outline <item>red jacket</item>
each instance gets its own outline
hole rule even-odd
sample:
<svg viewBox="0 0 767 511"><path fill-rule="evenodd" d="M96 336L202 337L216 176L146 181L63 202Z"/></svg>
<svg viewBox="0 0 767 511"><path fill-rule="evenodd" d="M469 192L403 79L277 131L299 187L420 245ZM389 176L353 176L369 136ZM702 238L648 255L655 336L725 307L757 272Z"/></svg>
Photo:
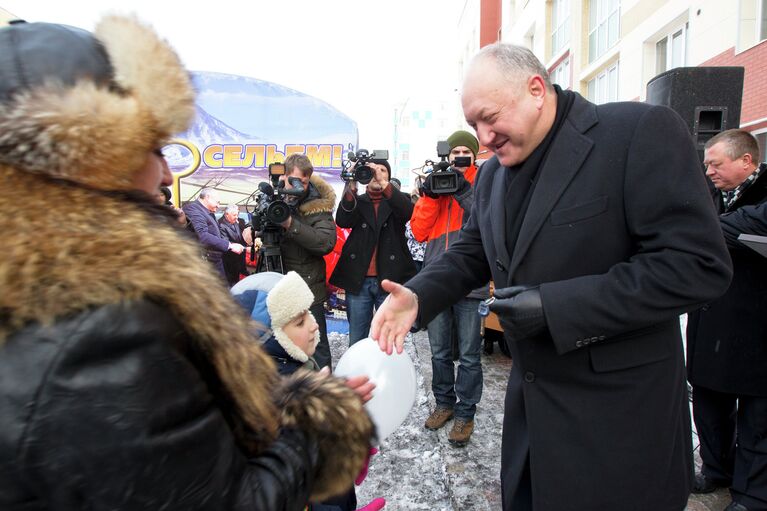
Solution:
<svg viewBox="0 0 767 511"><path fill-rule="evenodd" d="M436 247L429 249L429 245L438 243L442 246L438 253L443 252L457 235L457 231L462 227L464 220L464 209L461 204L469 210L471 203L471 199L467 202L465 198L452 195L444 195L435 199L424 196L420 197L415 205L411 221L411 228L416 241L428 241L427 248L427 255L430 251L434 252ZM472 165L463 174L467 181L473 185L477 171L476 165ZM425 263L429 255L424 258Z"/></svg>

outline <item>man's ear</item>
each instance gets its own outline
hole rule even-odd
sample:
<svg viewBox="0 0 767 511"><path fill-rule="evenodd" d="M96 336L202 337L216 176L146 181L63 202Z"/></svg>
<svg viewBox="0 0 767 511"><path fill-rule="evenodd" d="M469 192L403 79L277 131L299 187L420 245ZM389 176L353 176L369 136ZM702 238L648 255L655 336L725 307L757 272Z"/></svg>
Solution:
<svg viewBox="0 0 767 511"><path fill-rule="evenodd" d="M538 99L543 99L547 93L546 85L544 80L539 74L533 74L528 80L527 87L528 85L528 92L534 97Z"/></svg>

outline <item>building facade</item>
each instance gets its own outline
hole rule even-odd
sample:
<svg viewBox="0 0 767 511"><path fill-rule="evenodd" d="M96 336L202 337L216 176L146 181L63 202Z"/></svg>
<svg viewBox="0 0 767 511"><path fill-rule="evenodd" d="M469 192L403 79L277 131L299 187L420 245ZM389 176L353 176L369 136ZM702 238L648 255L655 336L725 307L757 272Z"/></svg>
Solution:
<svg viewBox="0 0 767 511"><path fill-rule="evenodd" d="M767 0L478 0L466 0L467 5L478 3L481 47L499 40L528 47L535 53L548 69L555 83L578 92L596 103L615 101L645 101L648 81L660 73L678 67L709 66L740 66L745 67L741 127L752 132L759 140L763 161L767 139ZM466 58L461 57L459 68L465 67ZM458 34L471 34L466 27ZM472 43L464 41L465 47Z"/></svg>

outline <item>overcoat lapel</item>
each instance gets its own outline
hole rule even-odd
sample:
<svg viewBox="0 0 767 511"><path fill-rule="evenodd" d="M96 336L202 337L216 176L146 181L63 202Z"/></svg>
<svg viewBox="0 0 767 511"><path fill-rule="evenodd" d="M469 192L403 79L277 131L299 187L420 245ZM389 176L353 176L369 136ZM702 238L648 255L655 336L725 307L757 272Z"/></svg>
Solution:
<svg viewBox="0 0 767 511"><path fill-rule="evenodd" d="M506 242L507 232L505 208L505 197L507 186L507 168L499 164L498 168L494 172L490 202L491 206L491 213L490 218L492 237L493 242L496 252L496 261L488 261L491 265L500 263L502 267L502 271L506 271L509 267L510 256L507 249Z"/></svg>
<svg viewBox="0 0 767 511"><path fill-rule="evenodd" d="M536 235L540 231L553 208L583 164L593 145L593 141L581 133L596 122L596 114L591 104L578 102L573 106L571 113L552 142L542 168L527 211L525 214L509 265L507 286L513 284L515 270L523 259ZM587 107L578 112L578 107Z"/></svg>

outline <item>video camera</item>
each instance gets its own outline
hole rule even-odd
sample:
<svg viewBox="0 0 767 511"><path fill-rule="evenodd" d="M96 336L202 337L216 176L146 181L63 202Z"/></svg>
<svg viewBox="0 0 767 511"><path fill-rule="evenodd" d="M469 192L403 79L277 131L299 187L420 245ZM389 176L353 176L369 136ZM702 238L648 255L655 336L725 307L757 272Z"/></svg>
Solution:
<svg viewBox="0 0 767 511"><path fill-rule="evenodd" d="M436 162L427 159L424 166L431 166L426 172L427 177L431 180L431 192L436 195L443 195L452 194L456 192L458 188L458 178L457 171L452 167L460 167L462 168L471 166L471 157L467 156L457 157L451 162L447 160L450 153L450 147L448 141L439 141L437 144L437 151L440 161Z"/></svg>
<svg viewBox="0 0 767 511"><path fill-rule="evenodd" d="M367 164L372 160L388 160L388 150L374 150L371 155L366 149L360 149L355 152L349 152L347 156L347 161L345 165L342 169L340 177L346 182L355 181L364 184L368 184L371 180L373 176L373 170Z"/></svg>
<svg viewBox="0 0 767 511"><path fill-rule="evenodd" d="M284 182L279 181L279 177L285 174L285 168L283 163L273 163L268 166L271 183L265 182L259 183L257 192L253 192L256 197L255 207L250 211L251 217L251 222L254 232L261 232L278 226L290 216L291 208L285 200L285 196L299 196L304 194L304 187L299 177L289 177L288 179L293 188L289 189L284 189Z"/></svg>

